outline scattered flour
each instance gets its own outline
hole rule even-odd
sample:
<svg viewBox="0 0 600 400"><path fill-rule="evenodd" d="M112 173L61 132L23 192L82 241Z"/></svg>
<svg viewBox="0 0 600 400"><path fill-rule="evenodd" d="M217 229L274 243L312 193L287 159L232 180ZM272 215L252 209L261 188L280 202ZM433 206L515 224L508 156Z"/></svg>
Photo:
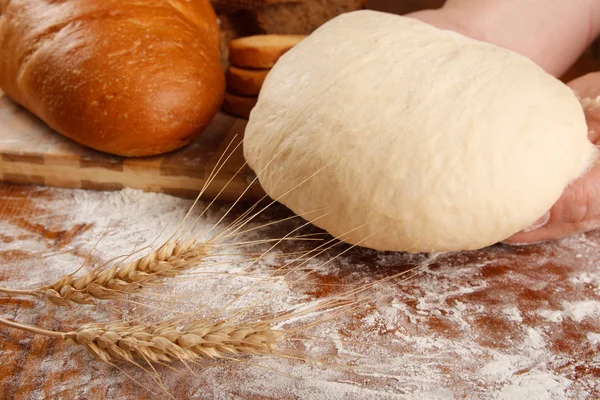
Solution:
<svg viewBox="0 0 600 400"><path fill-rule="evenodd" d="M587 334L587 337L591 344L597 347L600 346L600 333L593 333L591 332Z"/></svg>
<svg viewBox="0 0 600 400"><path fill-rule="evenodd" d="M506 316L506 318L512 321L519 322L519 323L523 321L522 317L518 308L514 307L510 307L503 310L502 309L503 312Z"/></svg>
<svg viewBox="0 0 600 400"><path fill-rule="evenodd" d="M567 302L563 303L564 310L566 315L574 319L575 321L580 322L585 318L593 318L598 319L600 316L600 301L589 300L587 301Z"/></svg>
<svg viewBox="0 0 600 400"><path fill-rule="evenodd" d="M496 398L504 400L512 400L516 399L523 400L532 400L549 399L558 400L567 399L564 394L565 390L572 382L564 377L554 375L547 372L530 372L516 377L511 384L503 388Z"/></svg>
<svg viewBox="0 0 600 400"><path fill-rule="evenodd" d="M315 270L323 283L299 285L294 276L273 272L297 256L287 254L291 247L277 248L249 268L248 254L269 249L270 243L251 247L224 247L208 268L164 286L159 293L170 296L152 303L159 307L156 318L181 312L215 311L231 300L230 314L249 307L259 315L277 316L293 310L296 316L278 325L289 330L321 319L331 319L306 332L307 338L284 348L304 356L308 362L278 357L270 357L221 363L218 368L194 368L195 376L176 374L166 368L159 369L167 388L187 388L188 399L273 398L296 399L536 399L592 398L600 392L593 370L580 378L565 366L599 362L588 358L600 345L600 293L591 289L584 295L581 287L600 287L599 236L578 236L558 243L539 246L531 255L520 248L496 247L477 252L451 254L413 255L354 249L332 261L329 253L309 259L302 267ZM73 240L56 249L56 241L39 239L23 224L0 220L0 251L24 253L3 269L4 285L18 288L33 287L60 277L82 265L91 250L91 261L83 269L146 246L153 247L173 234L192 202L165 195L128 190L109 192L50 190L53 201L38 200L39 212L30 222L58 232L83 227ZM82 349L65 344L54 347L55 356L42 360L40 371L20 373L19 380L50 379L60 383L35 394L37 398L59 398L68 391L70 397L138 398L148 394L112 367L93 362ZM382 284L365 293L365 308L338 315L326 310L316 311L329 295L315 295L349 282L360 287L418 264L426 264L421 273L408 280L397 279ZM212 208L188 229L188 236L206 239L223 230L235 217L237 210L217 228L212 227L228 209L227 204ZM562 322L588 323L579 342L558 352L553 351L560 342ZM303 222L294 219L284 223L284 230L255 229L243 235L243 242L262 239L298 228ZM81 323L116 318L112 310L82 307L74 317ZM19 322L36 324L49 308L39 304L19 312ZM56 329L71 329L60 325L61 319L74 318L72 311L53 308L51 319L43 323ZM289 215L277 208L244 227L248 230ZM139 316L148 309L125 303L122 310L125 316ZM151 379L133 367L126 372L150 387ZM22 335L19 344L25 348L47 340ZM75 371L68 380L61 380L61 372ZM17 317L3 308L3 317ZM561 268L545 268L550 263ZM9 357L14 349L3 354ZM123 394L137 391L129 397Z"/></svg>
<svg viewBox="0 0 600 400"><path fill-rule="evenodd" d="M554 322L560 322L563 320L564 312L565 311L541 310L537 312L539 313L538 314L549 321Z"/></svg>

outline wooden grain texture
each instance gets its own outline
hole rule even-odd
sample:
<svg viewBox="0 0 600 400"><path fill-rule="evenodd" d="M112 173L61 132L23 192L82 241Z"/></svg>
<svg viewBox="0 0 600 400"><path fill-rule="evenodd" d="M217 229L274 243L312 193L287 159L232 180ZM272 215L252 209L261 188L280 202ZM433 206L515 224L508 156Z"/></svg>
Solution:
<svg viewBox="0 0 600 400"><path fill-rule="evenodd" d="M130 158L114 156L88 149L54 132L29 112L16 104L0 92L0 181L12 183L29 183L56 187L104 190L116 190L128 187L146 191L170 193L180 196L195 197L229 144L235 147L242 140L246 122L222 113L218 114L207 129L189 146L174 152L154 157ZM210 198L226 187L220 198L235 199L242 193L254 174L246 166L238 176L233 176L244 163L242 151L239 147L214 180L206 194ZM259 185L254 185L247 194L247 198L257 198L264 194ZM227 182L233 178L232 182L226 186Z"/></svg>
<svg viewBox="0 0 600 400"><path fill-rule="evenodd" d="M327 346L327 365L312 367L310 362L289 360L259 368L260 358L240 363L225 361L216 368L195 367L194 375L158 368L171 394L178 399L286 399L311 398L394 399L419 398L487 398L592 399L600 397L600 231L561 241L525 247L494 246L479 251L439 255L424 272L407 281L395 280L376 290L383 298L350 315L325 324L325 334L345 338L348 343ZM82 221L77 209L99 206L94 197L71 191L28 186L0 184L0 262L0 280L4 286L21 287L34 278L43 280L56 271L55 261L72 257L74 266L85 258L103 228ZM118 364L119 369L96 362L81 348L0 326L0 399L146 399L167 398L163 393L151 394L147 389L156 391L156 385L144 374L131 367ZM308 286L293 285L293 292L305 301L331 298L346 285L386 278L422 262L425 256L352 249L312 276ZM68 330L92 319L115 318L114 310L86 308L59 309L35 299L0 296L0 316L55 330ZM291 221L262 233L260 237L279 237L289 230ZM264 215L264 223L290 215L287 210L279 207ZM336 364L352 363L352 371L335 373ZM307 244L289 243L286 252L305 250ZM105 262L110 255L94 255L93 263ZM308 355L319 349L314 343L303 348ZM274 269L282 265L273 261L262 267ZM118 195L97 195L99 199L118 199ZM144 389L127 377L124 372L140 382ZM120 306L132 311L132 304ZM116 219L123 210L115 209ZM140 204L140 217L146 212Z"/></svg>
<svg viewBox="0 0 600 400"><path fill-rule="evenodd" d="M421 274L406 282L395 280L383 288L388 297L338 321L324 332L345 338L353 345L330 344L326 359L332 364L322 367L291 360L257 369L258 360L220 363L217 368L198 368L193 376L158 368L175 399L349 399L480 398L600 399L600 231L556 242L523 247L495 246L477 251L442 255ZM87 150L51 132L27 112L1 96L0 103L0 177L4 181L89 189L119 189L125 186L185 196L195 196L227 140L243 130L243 122L220 114L209 131L189 148L161 157L127 160ZM75 214L87 196L78 196L76 191L0 183L0 285L22 287L34 278L47 281L58 258L72 259L74 267L89 257L92 265L107 261L112 254L88 254L103 229ZM95 362L85 351L67 344L0 326L0 399L164 399L150 378L134 368L118 365L122 370ZM385 278L415 266L424 256L353 249L310 278L310 285L294 289L305 301L332 297L345 285ZM0 316L52 330L68 330L92 319L115 317L112 310L57 309L34 299L0 296ZM598 69L598 63L587 56L567 75L569 79ZM282 206L264 215L263 223L290 216ZM234 197L245 187L249 174L242 176L228 195ZM290 230L290 222L273 228L269 235L280 237ZM335 363L352 365L353 372L333 372ZM286 252L306 250L306 245L289 243ZM281 263L273 262L264 268L279 268ZM310 355L315 343L304 348ZM236 169L227 167L225 177ZM345 356L362 355L349 361ZM218 184L208 192L217 192ZM141 386L124 374L141 382Z"/></svg>

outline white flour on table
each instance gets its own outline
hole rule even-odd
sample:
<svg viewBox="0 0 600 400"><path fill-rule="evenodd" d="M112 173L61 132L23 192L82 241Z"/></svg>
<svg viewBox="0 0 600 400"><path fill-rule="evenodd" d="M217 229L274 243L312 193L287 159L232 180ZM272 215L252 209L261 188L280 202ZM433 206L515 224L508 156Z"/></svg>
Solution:
<svg viewBox="0 0 600 400"><path fill-rule="evenodd" d="M190 398L226 399L247 397L321 399L438 399L465 398L512 399L557 399L594 398L600 391L593 369L594 363L600 374L600 301L600 234L578 236L549 245L537 246L533 255L519 248L496 247L477 252L425 256L354 249L323 267L319 266L331 256L322 255L305 266L319 269L316 275L324 281L365 284L423 262L432 263L421 273L404 283L399 279L377 286L366 309L324 323L307 332L310 338L292 346L306 357L326 363L289 360L271 357L229 362L214 368L195 368L196 377L175 374L165 368L159 369L168 389L186 387ZM5 287L26 288L50 282L76 269L96 244L91 260L105 261L152 243L159 235L164 240L170 236L193 202L159 194L144 193L129 189L116 192L93 192L52 189L53 202L40 200L37 206L41 211L31 222L56 232L84 225L84 231L58 250L17 224L0 221L0 231L7 240L0 241L0 251L22 252L29 255L5 267ZM41 362L41 373L50 376L67 370L78 371L75 378L62 382L48 392L37 393L35 397L90 396L100 390L108 398L127 398L123 393L147 394L115 369L96 362L81 348L65 344L54 347L54 354ZM291 280L280 276L264 281L236 304L239 309L256 303L257 296L269 299L258 307L260 312L273 316L292 309L307 309L325 299L313 296L310 285L291 285ZM225 284L233 295L241 293L259 279L219 275L211 279L187 279L169 283L161 292L187 301L168 306L172 312L190 312L203 302L217 309L221 300L212 298ZM67 330L73 326L61 326L60 320L67 315L73 320L73 311L38 304L15 315L5 308L1 315L27 323L35 323L39 314L51 309L52 328ZM247 266L243 249L228 249L225 263L210 268L214 272L238 274ZM292 258L278 250L252 268L252 273L263 278ZM201 238L229 207L217 205L194 226L194 235ZM82 323L116 317L110 310L79 307L74 319ZM327 315L314 313L294 320L290 325L306 323ZM49 339L24 335L22 345L40 343ZM265 237L261 229L246 235L243 240L256 240ZM126 306L125 315L140 315L140 307ZM151 386L149 378L132 368L128 371ZM270 213L248 227L255 227L274 218ZM580 329L582 333L575 339L566 338L566 333ZM302 223L297 220L287 223L290 231ZM527 264L522 269L510 268L516 262ZM170 312L161 310L156 317L165 317Z"/></svg>

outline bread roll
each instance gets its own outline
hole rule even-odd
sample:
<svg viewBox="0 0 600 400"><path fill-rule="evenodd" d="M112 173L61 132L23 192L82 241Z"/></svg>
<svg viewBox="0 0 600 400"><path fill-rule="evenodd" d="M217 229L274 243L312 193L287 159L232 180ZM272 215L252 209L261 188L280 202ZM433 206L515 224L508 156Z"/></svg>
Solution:
<svg viewBox="0 0 600 400"><path fill-rule="evenodd" d="M224 93L225 81L219 58L219 34L216 16L208 0L143 0L132 2L117 0L66 0L56 1L24 0L0 1L0 88L10 97L32 112L58 132L82 144L105 152L127 156L147 156L174 150L188 143L205 128L219 109Z"/></svg>

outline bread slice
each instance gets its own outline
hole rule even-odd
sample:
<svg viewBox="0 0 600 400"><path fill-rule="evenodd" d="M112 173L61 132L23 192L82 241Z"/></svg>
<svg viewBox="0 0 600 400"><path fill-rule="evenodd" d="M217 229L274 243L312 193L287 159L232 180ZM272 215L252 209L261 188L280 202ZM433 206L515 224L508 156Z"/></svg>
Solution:
<svg viewBox="0 0 600 400"><path fill-rule="evenodd" d="M258 68L260 69L271 68L283 54L293 47L306 37L305 35L256 35L252 36L231 40L229 46L229 60L231 65L242 68Z"/></svg>
<svg viewBox="0 0 600 400"><path fill-rule="evenodd" d="M231 93L244 96L257 96L259 93L265 79L270 70L268 69L257 69L253 70L249 69L243 69L231 66L227 71L227 90Z"/></svg>
<svg viewBox="0 0 600 400"><path fill-rule="evenodd" d="M262 32L273 34L306 34L310 33L323 24L333 18L343 13L359 10L366 7L368 0L300 0L295 2L269 4L259 10L253 11L258 25Z"/></svg>
<svg viewBox="0 0 600 400"><path fill-rule="evenodd" d="M234 95L230 93L225 93L224 101L222 106L222 110L232 115L247 119L248 119L251 111L257 103L258 98L254 96L252 97L244 96L240 96Z"/></svg>

